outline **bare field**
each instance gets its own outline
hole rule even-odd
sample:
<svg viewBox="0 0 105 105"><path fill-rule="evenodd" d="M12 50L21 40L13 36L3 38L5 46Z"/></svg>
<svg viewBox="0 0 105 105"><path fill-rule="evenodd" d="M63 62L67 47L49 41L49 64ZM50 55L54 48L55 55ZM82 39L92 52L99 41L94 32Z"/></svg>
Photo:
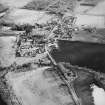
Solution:
<svg viewBox="0 0 105 105"><path fill-rule="evenodd" d="M10 87L11 85L12 87L12 89L16 95L18 99L22 105L50 105L48 104L53 105L62 105L60 104L64 105L73 104L73 101L71 95L67 93L67 87L63 88L64 87L60 87L60 84L62 84L62 81L56 76L58 75L53 72L55 71L50 71L49 69L49 71L46 69L50 67L44 67L42 68L38 68L38 69L23 73L17 73L19 74L13 73L11 73L11 72L6 75L6 79L9 81L7 81Z"/></svg>

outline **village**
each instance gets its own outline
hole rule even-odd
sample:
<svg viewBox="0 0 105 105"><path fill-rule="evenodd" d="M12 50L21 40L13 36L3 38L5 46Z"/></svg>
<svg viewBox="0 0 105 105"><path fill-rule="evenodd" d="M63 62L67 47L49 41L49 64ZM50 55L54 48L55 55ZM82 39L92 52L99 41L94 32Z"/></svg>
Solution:
<svg viewBox="0 0 105 105"><path fill-rule="evenodd" d="M26 0L20 1L12 0L9 2L1 0L0 11L0 105L104 105L105 91L105 54L105 17L103 12L104 5L105 1L89 0L53 0L55 1L47 0L42 1L40 0ZM97 96L98 92L102 92L103 94L102 99L101 96ZM96 9L99 8L99 11Z"/></svg>

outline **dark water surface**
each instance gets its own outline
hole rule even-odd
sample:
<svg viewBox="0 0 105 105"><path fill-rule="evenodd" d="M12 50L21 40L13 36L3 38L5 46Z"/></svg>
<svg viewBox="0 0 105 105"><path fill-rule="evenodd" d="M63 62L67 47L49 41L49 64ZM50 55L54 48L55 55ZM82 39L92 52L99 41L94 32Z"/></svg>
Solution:
<svg viewBox="0 0 105 105"><path fill-rule="evenodd" d="M81 67L88 67L86 68L94 69L96 71L104 72L105 74L105 44L94 43L88 42L73 41L59 40L58 43L59 49L53 49L53 51L51 53L52 57L58 62L69 62L73 65L77 65Z"/></svg>

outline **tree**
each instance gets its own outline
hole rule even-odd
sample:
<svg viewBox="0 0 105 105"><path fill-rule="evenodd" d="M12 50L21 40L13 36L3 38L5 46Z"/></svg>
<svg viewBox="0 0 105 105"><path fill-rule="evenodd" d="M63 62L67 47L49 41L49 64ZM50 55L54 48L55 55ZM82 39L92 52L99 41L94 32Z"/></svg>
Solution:
<svg viewBox="0 0 105 105"><path fill-rule="evenodd" d="M29 25L30 24L25 24L24 28L26 35L30 34L32 32L33 26Z"/></svg>
<svg viewBox="0 0 105 105"><path fill-rule="evenodd" d="M74 11L75 3L76 5L76 0L58 0L54 1L54 3L50 4L46 10L48 10L50 12L55 12L55 14L64 14L66 12L73 12Z"/></svg>

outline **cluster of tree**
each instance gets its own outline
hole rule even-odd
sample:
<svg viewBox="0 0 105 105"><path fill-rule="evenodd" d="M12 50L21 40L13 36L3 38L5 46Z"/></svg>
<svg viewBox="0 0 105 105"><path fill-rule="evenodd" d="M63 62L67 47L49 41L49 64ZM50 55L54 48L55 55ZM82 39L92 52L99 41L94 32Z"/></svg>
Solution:
<svg viewBox="0 0 105 105"><path fill-rule="evenodd" d="M28 24L24 24L22 25L15 25L10 29L12 30L23 31L29 29L34 28L34 26Z"/></svg>
<svg viewBox="0 0 105 105"><path fill-rule="evenodd" d="M51 0L36 0L34 1L33 1L29 3L23 7L24 9L37 10L44 10L46 7L47 6L53 1Z"/></svg>
<svg viewBox="0 0 105 105"><path fill-rule="evenodd" d="M2 20L1 22L0 20L0 26L13 27L14 27L14 24L13 23L9 23Z"/></svg>
<svg viewBox="0 0 105 105"><path fill-rule="evenodd" d="M22 25L13 25L11 29L12 30L21 31L25 31L26 34L28 34L33 31L31 30L36 27L28 24L24 24Z"/></svg>
<svg viewBox="0 0 105 105"><path fill-rule="evenodd" d="M50 12L51 13L58 13L70 11L73 11L76 1L77 0L52 0L54 1L50 0L36 0L34 1L33 1L29 3L23 7L24 9L39 10L45 10Z"/></svg>
<svg viewBox="0 0 105 105"><path fill-rule="evenodd" d="M75 0L56 0L56 2L55 2L49 6L50 7L46 9L51 12L56 12L54 13L58 14L61 13L59 14L64 14L66 12L73 12L75 5L76 1L75 3Z"/></svg>

